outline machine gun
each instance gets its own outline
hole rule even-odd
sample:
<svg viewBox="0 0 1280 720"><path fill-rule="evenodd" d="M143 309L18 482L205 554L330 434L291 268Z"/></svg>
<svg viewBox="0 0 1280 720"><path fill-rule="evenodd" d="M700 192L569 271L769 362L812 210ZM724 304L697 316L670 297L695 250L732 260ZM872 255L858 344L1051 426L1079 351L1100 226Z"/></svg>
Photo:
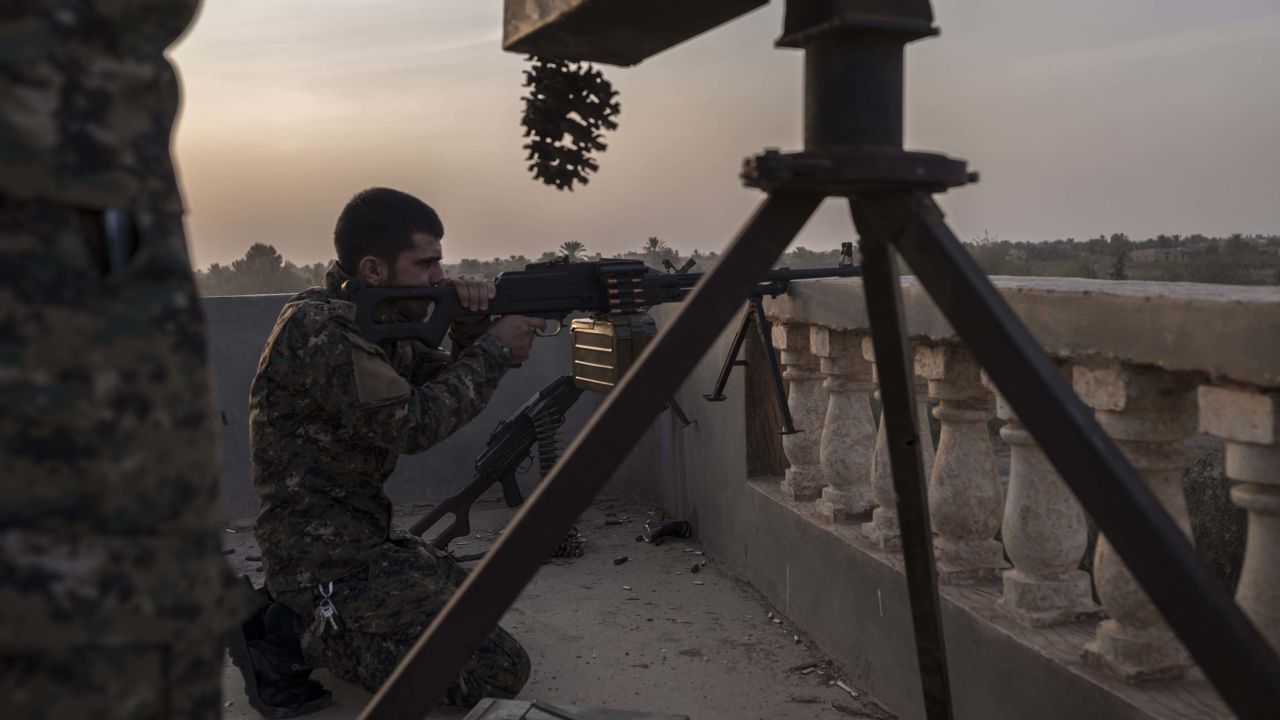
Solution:
<svg viewBox="0 0 1280 720"><path fill-rule="evenodd" d="M400 288L365 287L353 290L349 296L356 306L356 321L362 335L371 342L417 338L431 348L439 348L455 318L516 314L542 318L556 322L555 335L569 314L580 311L602 319L641 315L654 305L682 301L704 275L699 272L660 272L638 260L614 259L572 263L565 257L553 261L528 264L524 270L501 273L495 280L496 294L485 311L472 311L462 305L452 286ZM754 295L777 297L793 280L859 276L861 270L851 262L852 243L845 243L845 258L838 267L794 270L784 268L768 271L758 282ZM425 302L428 307L422 320L403 321L375 319L375 309L385 303L397 301Z"/></svg>
<svg viewBox="0 0 1280 720"><path fill-rule="evenodd" d="M543 335L558 335L568 314L585 311L589 317L573 320L573 382L580 389L606 392L616 385L656 332L656 326L647 309L659 304L682 301L702 277L702 273L690 272L691 262L678 269L667 262L668 272L658 271L637 260L610 259L577 263L564 258L556 261L528 264L525 270L502 273L495 281L496 293L486 311L472 311L461 305L454 287L390 288L357 288L349 294L356 307L356 321L362 335L373 342L414 338L433 348L441 346L450 325L456 318L513 314L539 317L555 322L555 330ZM787 412L778 365L771 349L768 320L764 316L762 298L782 295L793 280L860 276L860 268L852 263L852 243L842 243L841 262L835 267L794 270L784 268L767 271L753 289L751 306L710 400L723 399L723 389L732 366L743 364L735 359L750 324L754 323L763 336L783 414L783 433L796 432ZM376 312L385 303L407 302L426 309L421 320L404 321L395 314ZM671 407L683 424L689 425L678 405Z"/></svg>
<svg viewBox="0 0 1280 720"><path fill-rule="evenodd" d="M491 435L486 448L476 460L474 478L462 491L445 500L411 527L410 532L419 536L428 531L447 515L453 514L454 521L431 542L436 548L444 550L453 539L470 534L469 512L474 501L495 483L500 483L508 507L518 507L524 500L515 477L536 446L540 472L544 477L556 463L560 452L558 433L567 413L582 393L570 375L560 377L538 392L506 420L500 422Z"/></svg>

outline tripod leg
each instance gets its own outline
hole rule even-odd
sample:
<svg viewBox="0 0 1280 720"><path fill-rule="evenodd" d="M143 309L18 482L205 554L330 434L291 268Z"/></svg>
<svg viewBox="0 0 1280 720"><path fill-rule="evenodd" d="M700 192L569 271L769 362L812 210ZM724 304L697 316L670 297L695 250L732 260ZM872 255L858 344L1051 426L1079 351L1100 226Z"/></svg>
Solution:
<svg viewBox="0 0 1280 720"><path fill-rule="evenodd" d="M782 375L777 356L777 351L773 345L771 330L771 323L764 311L762 298L753 297L750 311L759 334L769 370L775 394L782 419L782 427L781 434L787 435L799 432L794 425L782 379Z"/></svg>
<svg viewBox="0 0 1280 720"><path fill-rule="evenodd" d="M712 393L703 395L706 400L714 402L719 402L726 399L723 393L734 366L741 364L738 359L745 338L752 320L752 311L750 305L744 314L743 319L732 343L731 347L726 356Z"/></svg>
<svg viewBox="0 0 1280 720"><path fill-rule="evenodd" d="M668 404L668 408L681 424L683 429L689 427L692 423L676 400L673 397Z"/></svg>
<svg viewBox="0 0 1280 720"><path fill-rule="evenodd" d="M1063 478L1235 714L1243 718L1273 717L1280 702L1280 660L1237 606L1228 591L1197 556L1195 550L1121 452L1114 445L1068 383L947 226L932 198L919 192L901 191L870 194L856 198L853 205L859 228L893 244Z"/></svg>
<svg viewBox="0 0 1280 720"><path fill-rule="evenodd" d="M770 196L729 245L716 266L704 276L673 319L653 341L583 429L544 482L539 485L476 570L472 572L360 715L361 720L423 717L444 692L482 641L627 455L638 437L648 428L727 323L733 319L761 275L765 273L812 214L823 197L805 193L777 193Z"/></svg>
<svg viewBox="0 0 1280 720"><path fill-rule="evenodd" d="M926 481L920 449L913 388L913 367L907 343L896 260L888 240L868 220L856 201L851 200L851 209L859 234L864 288L880 385L882 408L881 423L885 423L901 531L901 542L926 713L928 720L951 719L950 688L926 492Z"/></svg>

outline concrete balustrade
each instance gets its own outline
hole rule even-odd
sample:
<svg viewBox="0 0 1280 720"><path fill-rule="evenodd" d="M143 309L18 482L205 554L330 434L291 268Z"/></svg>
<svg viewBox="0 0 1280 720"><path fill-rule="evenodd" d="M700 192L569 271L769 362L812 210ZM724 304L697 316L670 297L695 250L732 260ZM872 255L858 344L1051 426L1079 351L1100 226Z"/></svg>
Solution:
<svg viewBox="0 0 1280 720"><path fill-rule="evenodd" d="M1248 513L1248 537L1236 598L1273 647L1280 648L1280 565L1273 550L1280 542L1280 293L1277 289L1034 278L993 278L994 285L1071 380L1077 393L1183 531L1190 535L1190 519L1181 481L1190 461L1183 446L1198 430L1223 440L1232 501ZM989 617L1025 633L1025 641L1052 655L1064 636L1038 644L1037 634L1084 621L1092 639L1058 660L1099 678L1116 676L1129 684L1175 680L1143 687L1200 687L1194 663L1103 535L1094 550L1092 576L1079 568L1089 540L1086 513L1011 407L995 390L921 286L905 277L902 285L904 322L914 353L922 438L928 438L927 402L933 400L942 432L934 458L931 443L923 443L938 575L944 586L967 586L992 595ZM860 283L840 281L799 283L767 306L778 323L810 327L810 343L828 377L826 442L820 450L830 496L844 498L852 485L830 462L838 444L845 459L865 456L868 440L850 437L853 428L869 428L860 405L845 395L849 385L867 382L851 355L871 364L870 384L878 389L879 380ZM865 474L873 512L857 534L879 553L900 549L900 529L883 425L876 432ZM1001 479L989 429L994 396L994 415L1004 422L994 443L1008 453L1007 476ZM845 517L828 502L819 500L817 517L828 522Z"/></svg>
<svg viewBox="0 0 1280 720"><path fill-rule="evenodd" d="M1082 400L1094 409L1100 425L1109 434L1181 529L1190 537L1190 520L1181 481L1189 460L1180 443L1196 431L1196 398L1194 377L1159 370L1133 367L1114 362L1099 366L1077 365L1073 371L1073 383ZM1178 678L1191 666L1190 658L1105 537L1100 535L1094 556L1094 580L1098 595L1110 617L1099 625L1095 639L1086 649L1086 659L1130 681Z"/></svg>
<svg viewBox="0 0 1280 720"><path fill-rule="evenodd" d="M1000 527L1003 502L1003 493L988 432L990 394L980 379L980 367L968 352L958 344L922 347L919 364L920 372L929 382L929 395L940 401L933 414L941 422L941 432L928 484L928 499L935 539L936 559L940 581L950 583L966 583L997 579L1000 570L1006 567L1001 546L994 538Z"/></svg>
<svg viewBox="0 0 1280 720"><path fill-rule="evenodd" d="M1088 574L1078 569L1087 546L1087 524L1084 510L1004 397L999 394L984 372L983 383L997 395L997 416L1006 421L999 435L1009 446L1010 464L1001 533L1005 550L1014 567L1003 573L1000 606L1021 624L1034 628L1099 616L1102 611L1092 599L1092 583Z"/></svg>
<svg viewBox="0 0 1280 720"><path fill-rule="evenodd" d="M803 323L776 323L772 329L773 343L779 354L783 369L783 377L788 386L788 405L798 432L783 436L783 449L790 466L786 469L782 489L792 500L807 501L818 499L826 485L821 462L821 443L827 408L824 378L818 357L811 352L810 341L811 326Z"/></svg>
<svg viewBox="0 0 1280 720"><path fill-rule="evenodd" d="M1280 395L1252 388L1205 386L1199 388L1199 417L1201 430L1226 440L1226 474L1237 483L1230 491L1234 503L1248 512L1248 529L1243 566L1236 592L1236 600L1275 650L1280 653L1280 509Z"/></svg>
<svg viewBox="0 0 1280 720"><path fill-rule="evenodd" d="M875 505L871 521L863 524L861 532L883 549L890 550L900 549L900 530L896 502L896 496L888 453L886 426L882 421L877 429L873 457L868 473ZM927 476L932 466L935 452L928 416L928 383L913 372L915 380L914 395L916 402L916 414L923 461L923 469ZM865 335L861 342L861 350L865 360L874 363L874 350L871 338ZM876 386L875 397L878 403L881 397L878 387L878 370L872 365L872 379ZM919 348L913 348L913 358L918 356Z"/></svg>
<svg viewBox="0 0 1280 720"><path fill-rule="evenodd" d="M810 338L811 349L819 357L821 370L826 378L823 383L828 399L820 440L820 466L826 484L816 505L819 513L830 522L845 522L870 511L874 505L868 471L872 464L875 451L875 422L870 405L870 394L873 389L872 366L862 357L860 336L856 333L835 331L819 326L812 326Z"/></svg>

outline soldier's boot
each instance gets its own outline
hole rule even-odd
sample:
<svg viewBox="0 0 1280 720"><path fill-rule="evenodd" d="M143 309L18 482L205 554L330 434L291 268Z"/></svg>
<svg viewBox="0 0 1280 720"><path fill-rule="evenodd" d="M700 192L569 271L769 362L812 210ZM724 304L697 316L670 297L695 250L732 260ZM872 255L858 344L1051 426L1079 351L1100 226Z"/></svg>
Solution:
<svg viewBox="0 0 1280 720"><path fill-rule="evenodd" d="M312 670L305 661L298 636L303 624L300 618L283 604L271 601L265 591L254 590L264 602L246 623L232 629L228 636L228 650L233 664L242 674L249 704L265 718L291 718L316 712L330 704L333 693L309 678Z"/></svg>

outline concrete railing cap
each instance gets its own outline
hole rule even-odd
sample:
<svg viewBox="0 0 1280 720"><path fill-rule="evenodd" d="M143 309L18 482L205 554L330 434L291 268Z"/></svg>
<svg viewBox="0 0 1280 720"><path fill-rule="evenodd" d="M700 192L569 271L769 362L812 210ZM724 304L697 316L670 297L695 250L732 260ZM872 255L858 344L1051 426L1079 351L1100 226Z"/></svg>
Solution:
<svg viewBox="0 0 1280 720"><path fill-rule="evenodd" d="M1271 287L1027 277L994 276L992 282L1049 354L1060 357L1099 357L1179 371L1201 372L1218 381L1230 381L1270 388L1280 387L1280 288ZM768 315L778 320L807 322L842 330L869 330L861 280L829 279L793 283L788 294L767 302ZM902 290L908 333L915 339L940 341L954 338L956 334L915 277L903 277Z"/></svg>

